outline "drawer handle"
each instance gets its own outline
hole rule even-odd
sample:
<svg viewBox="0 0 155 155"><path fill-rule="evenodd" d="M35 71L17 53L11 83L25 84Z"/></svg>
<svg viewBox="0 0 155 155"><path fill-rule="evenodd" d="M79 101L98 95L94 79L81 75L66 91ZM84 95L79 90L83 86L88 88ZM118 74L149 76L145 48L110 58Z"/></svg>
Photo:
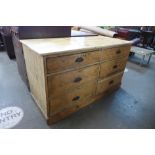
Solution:
<svg viewBox="0 0 155 155"><path fill-rule="evenodd" d="M120 48L119 50L116 51L116 54L120 54L121 52Z"/></svg>
<svg viewBox="0 0 155 155"><path fill-rule="evenodd" d="M76 101L80 99L80 96L77 96L73 98L72 101Z"/></svg>
<svg viewBox="0 0 155 155"><path fill-rule="evenodd" d="M78 62L78 63L83 61L84 59L81 57L78 58L74 61L77 62Z"/></svg>
<svg viewBox="0 0 155 155"><path fill-rule="evenodd" d="M114 82L112 79L109 83L109 85L113 84Z"/></svg>
<svg viewBox="0 0 155 155"><path fill-rule="evenodd" d="M83 79L80 77L76 77L78 78L75 78L74 82L76 83L81 81Z"/></svg>
<svg viewBox="0 0 155 155"><path fill-rule="evenodd" d="M115 65L114 64L113 69L115 69L119 66Z"/></svg>

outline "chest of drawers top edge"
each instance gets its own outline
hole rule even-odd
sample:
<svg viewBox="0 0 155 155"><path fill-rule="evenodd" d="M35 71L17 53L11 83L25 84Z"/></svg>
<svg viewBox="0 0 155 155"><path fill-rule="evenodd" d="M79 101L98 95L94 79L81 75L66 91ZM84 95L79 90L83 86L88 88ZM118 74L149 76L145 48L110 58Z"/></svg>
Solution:
<svg viewBox="0 0 155 155"><path fill-rule="evenodd" d="M29 48L33 51L40 55L44 57L49 57L47 56L53 57L57 56L82 53L83 52L89 52L102 49L103 50L109 48L125 46L131 45L131 43L132 42L119 39L106 37L102 36L91 36L87 37L78 37L56 38L35 39L32 39L20 40L20 42ZM65 42L66 38L68 40ZM100 40L99 41L99 42L96 41ZM91 43L94 42L93 44ZM64 40L64 44L63 42Z"/></svg>

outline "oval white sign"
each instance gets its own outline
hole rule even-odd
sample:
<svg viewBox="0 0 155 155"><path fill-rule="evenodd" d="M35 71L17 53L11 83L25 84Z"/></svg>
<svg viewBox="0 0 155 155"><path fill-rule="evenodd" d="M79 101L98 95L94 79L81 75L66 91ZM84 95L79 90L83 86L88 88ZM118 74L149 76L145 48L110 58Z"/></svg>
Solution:
<svg viewBox="0 0 155 155"><path fill-rule="evenodd" d="M18 107L7 107L5 108L0 110L0 129L6 129L11 128L18 124L22 119L24 115L24 113L22 109Z"/></svg>

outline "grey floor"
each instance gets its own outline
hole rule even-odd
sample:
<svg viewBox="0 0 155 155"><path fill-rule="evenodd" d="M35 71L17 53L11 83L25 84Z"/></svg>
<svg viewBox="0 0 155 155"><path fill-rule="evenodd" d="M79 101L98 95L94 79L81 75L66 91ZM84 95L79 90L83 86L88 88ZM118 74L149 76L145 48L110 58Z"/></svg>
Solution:
<svg viewBox="0 0 155 155"><path fill-rule="evenodd" d="M17 128L44 129L67 129L65 128L74 129L102 129L109 128L107 129L124 128L155 128L155 57L152 58L149 66L140 67L137 63L138 57L135 56L136 60L132 59L132 62L128 62L127 67L128 71L124 73L124 75L121 87L119 90L87 107L77 112L71 116L55 124L48 126L38 108L31 97L31 95L22 81L18 73L16 61L14 60L10 60L5 52L0 52L0 109L10 106L17 106L23 109L24 113L24 116L20 123L13 128Z"/></svg>

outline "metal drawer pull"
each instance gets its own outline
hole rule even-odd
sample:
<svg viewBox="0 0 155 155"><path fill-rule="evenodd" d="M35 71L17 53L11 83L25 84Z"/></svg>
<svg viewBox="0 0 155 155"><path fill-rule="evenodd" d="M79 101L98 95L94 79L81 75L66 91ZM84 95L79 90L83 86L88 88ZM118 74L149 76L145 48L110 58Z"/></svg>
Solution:
<svg viewBox="0 0 155 155"><path fill-rule="evenodd" d="M74 61L77 62L78 62L78 63L83 61L84 59L81 57L78 58Z"/></svg>
<svg viewBox="0 0 155 155"><path fill-rule="evenodd" d="M114 64L113 69L115 69L119 66L115 65Z"/></svg>
<svg viewBox="0 0 155 155"><path fill-rule="evenodd" d="M80 96L77 96L73 98L72 101L76 101L80 99Z"/></svg>
<svg viewBox="0 0 155 155"><path fill-rule="evenodd" d="M121 52L120 48L119 50L116 51L116 54L120 54Z"/></svg>
<svg viewBox="0 0 155 155"><path fill-rule="evenodd" d="M76 77L78 78L75 78L74 82L76 83L81 81L83 79L80 77Z"/></svg>
<svg viewBox="0 0 155 155"><path fill-rule="evenodd" d="M109 85L113 84L114 82L112 79L109 83Z"/></svg>

